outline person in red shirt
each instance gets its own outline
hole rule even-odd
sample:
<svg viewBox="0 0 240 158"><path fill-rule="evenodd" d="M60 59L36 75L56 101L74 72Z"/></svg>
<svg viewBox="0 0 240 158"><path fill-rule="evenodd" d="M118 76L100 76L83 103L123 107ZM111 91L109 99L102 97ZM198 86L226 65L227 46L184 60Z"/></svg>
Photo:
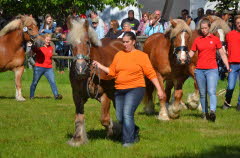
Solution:
<svg viewBox="0 0 240 158"><path fill-rule="evenodd" d="M225 101L223 107L223 109L227 109L231 107L230 103L231 101L232 96L236 83L238 77L239 79L240 75L240 34L240 15L236 15L234 19L236 28L236 30L233 30L226 35L226 39L228 51L228 59L230 66L231 72L229 72L228 79L228 84L226 93L225 97ZM240 111L240 96L239 94L237 106L237 110Z"/></svg>
<svg viewBox="0 0 240 158"><path fill-rule="evenodd" d="M44 35L45 39L44 40L44 44L42 47L34 48L34 52L36 53L36 58L33 76L33 80L30 89L30 99L33 99L34 97L35 90L38 83L43 74L45 76L50 84L52 91L54 95L55 99L62 99L62 95L58 93L57 87L55 82L53 69L52 66L52 61L53 49L50 45L51 39L51 35L49 34Z"/></svg>
<svg viewBox="0 0 240 158"><path fill-rule="evenodd" d="M216 91L218 79L218 68L216 58L216 51L219 50L220 55L223 61L226 66L227 70L229 70L229 66L227 58L226 53L222 47L222 45L219 38L210 33L209 31L211 24L211 22L207 19L203 19L200 23L200 30L201 36L200 36L194 40L191 50L189 54L191 58L194 54L194 52L198 51L198 59L195 72L195 77L199 88L200 96L200 100L202 107L202 118L205 119L209 119L209 120L214 122L216 118L216 114L215 114L217 102ZM208 116L208 109L207 94L209 95L210 101L210 113Z"/></svg>
<svg viewBox="0 0 240 158"><path fill-rule="evenodd" d="M125 50L120 51L115 55L112 63L110 67L106 67L98 62L93 60L93 65L96 66L105 72L110 76L115 78L115 86L116 90L115 95L116 115L119 122L123 125L122 128L123 133L122 138L124 148L125 147L131 146L133 143L138 141L138 137L139 127L135 125L134 120L134 114L144 95L145 89L145 85L144 74L152 81L156 88L159 97L161 100L164 96L163 92L160 86L157 78L156 73L151 64L148 55L145 53L135 49L136 37L134 33L129 31L123 35L123 45L125 46Z"/></svg>

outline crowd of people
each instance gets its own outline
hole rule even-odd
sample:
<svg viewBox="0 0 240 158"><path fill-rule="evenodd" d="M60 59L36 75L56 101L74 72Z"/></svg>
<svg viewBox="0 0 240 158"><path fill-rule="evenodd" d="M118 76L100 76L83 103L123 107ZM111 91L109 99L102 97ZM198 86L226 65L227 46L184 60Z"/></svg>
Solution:
<svg viewBox="0 0 240 158"><path fill-rule="evenodd" d="M144 86L145 88L144 74L152 81L156 88L159 99L163 98L163 91L160 86L153 68L147 55L139 50L135 49L136 40L136 36L150 36L155 33L163 33L169 26L169 22L164 19L161 15L161 11L157 10L152 13L146 12L143 13L140 21L135 18L133 10L129 10L127 18L122 20L121 24L115 19L111 20L109 26L104 22L95 11L91 11L89 22L96 32L99 39L106 37L112 39L122 38L125 49L116 54L110 67L106 67L94 60L93 64L115 78L115 89L116 115L118 120L123 126L123 138L122 136L123 146L127 147L138 141L139 127L134 122L134 114L144 94ZM228 78L228 83L225 102L222 109L227 109L231 107L231 100L236 81L240 74L240 57L238 52L240 49L239 40L240 42L240 15L236 16L233 22L230 19L230 13L224 12L219 16L228 23L233 30L227 34L226 39L228 51L228 57L226 54L219 39L209 32L211 22L204 18L200 23L200 37L196 38L189 53L191 58L197 50L198 52L198 59L195 74L200 94L200 100L202 107L202 118L207 119L214 122L216 118L216 107L217 103L216 90L218 78L218 67L216 59L216 51L218 50L221 58L229 73ZM55 82L51 59L53 51L53 47L51 42L51 37L61 39L54 42L56 49L56 53L61 56L71 55L70 47L65 40L69 31L69 26L65 25L59 25L54 21L52 16L47 14L43 23L40 25L39 34L44 36L45 41L43 46L32 48L36 53L33 80L30 89L30 98L34 100L34 93L39 80L44 74L49 82L53 92L55 99L62 99L62 95L58 93L57 87ZM193 31L205 14L203 8L198 8L198 16L194 19L189 16L189 11L185 9L181 11L181 16L179 18L186 21L191 20L190 27ZM64 69L66 65L65 60L59 60L58 65L59 73L64 73ZM88 19L84 14L78 15L74 12L71 16L75 18L79 18ZM207 9L206 15L219 15L213 11ZM208 108L207 93L210 98L210 113L208 113ZM240 110L240 96L238 99L237 110ZM27 44L27 47L31 47L31 44Z"/></svg>

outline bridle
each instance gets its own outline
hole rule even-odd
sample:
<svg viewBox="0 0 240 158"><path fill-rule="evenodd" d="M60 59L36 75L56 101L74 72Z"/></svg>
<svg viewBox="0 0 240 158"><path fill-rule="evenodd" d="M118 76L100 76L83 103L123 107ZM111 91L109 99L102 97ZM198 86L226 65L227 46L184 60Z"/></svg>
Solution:
<svg viewBox="0 0 240 158"><path fill-rule="evenodd" d="M188 53L188 47L186 46L180 46L172 48L174 49L173 52L174 55L177 55L177 52L182 51L186 51L184 52ZM173 44L173 40L177 37L174 37L171 39L171 40ZM183 29L185 30L180 31L183 32L187 32L187 30Z"/></svg>
<svg viewBox="0 0 240 158"><path fill-rule="evenodd" d="M91 71L90 67L92 63L92 60L90 58L90 52L91 46L91 42L88 41L87 44L88 46L87 55L82 54L78 54L73 58L73 62L75 62L80 59L81 59L85 60L87 64L86 65L82 71L87 73L89 76L87 80L86 90L87 90L88 97L93 99L97 99L97 98L99 94L99 88L97 88L96 93L94 90L95 94L96 95L91 95L90 90L90 84L94 82L93 81L97 73L98 78L98 82L100 85L100 69L97 67L93 67L93 71L92 75L90 75L90 71ZM75 76L77 72L77 70L76 65L75 67ZM72 50L72 47L71 48Z"/></svg>
<svg viewBox="0 0 240 158"><path fill-rule="evenodd" d="M40 34L34 35L30 34L29 30L27 26L26 26L24 27L23 28L23 33L27 33L30 37L31 41L34 41L36 37L40 36L38 35Z"/></svg>

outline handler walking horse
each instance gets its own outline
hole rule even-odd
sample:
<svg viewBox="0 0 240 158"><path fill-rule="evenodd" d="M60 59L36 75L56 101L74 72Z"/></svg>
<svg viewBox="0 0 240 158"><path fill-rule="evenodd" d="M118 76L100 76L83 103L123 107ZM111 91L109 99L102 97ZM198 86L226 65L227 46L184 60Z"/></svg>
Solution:
<svg viewBox="0 0 240 158"><path fill-rule="evenodd" d="M67 142L72 146L78 146L87 142L87 136L85 128L84 108L84 104L87 102L88 98L93 98L98 100L101 104L101 123L106 129L109 136L113 134L113 123L110 118L110 103L112 99L114 102L114 80L108 78L106 74L100 70L96 69L91 66L91 61L95 60L105 65L105 66L109 66L111 63L115 54L120 50L124 48L120 39L117 40L103 39L102 42L98 40L97 35L94 31L89 25L87 21L83 20L75 21L74 19L72 23L72 28L70 32L67 40L72 45L74 60L71 65L70 72L70 79L72 90L73 98L75 105L76 109L75 126L75 132L71 140Z"/></svg>
<svg viewBox="0 0 240 158"><path fill-rule="evenodd" d="M15 72L16 97L17 102L18 101L23 101L26 99L22 97L21 89L21 79L24 69L25 52L23 48L23 45L24 41L30 41L34 39L38 34L38 29L36 21L32 18L27 16L19 16L21 17L15 20L14 20L5 26L0 32L0 72L4 72L8 70L11 70Z"/></svg>
<svg viewBox="0 0 240 158"><path fill-rule="evenodd" d="M197 62L198 56L196 52L191 60L191 64L190 62L189 67L187 75L192 77L194 80L194 89L195 87L194 93L193 93L189 95L188 96L187 102L188 108L193 109L201 108L200 104L199 103L199 92L198 87L196 82L194 73ZM224 50L225 48L225 35L231 30L226 22L220 18L216 16L208 16L203 18L208 18L211 22L212 23L211 25L210 32L216 36L219 37L223 45ZM173 82L172 80L168 80L166 83L166 86L167 100L169 100L171 96L171 90L173 87ZM190 46L191 46L193 42L199 35L198 31L200 28L200 21L197 27L197 28L197 30L192 31L192 37L190 41ZM185 83L185 80L189 77L186 77L182 76L183 79Z"/></svg>
<svg viewBox="0 0 240 158"><path fill-rule="evenodd" d="M192 33L188 25L190 22L189 20L186 24L183 20L177 19L173 19L175 20L170 20L172 27L168 30L167 30L165 34L154 34L145 41L143 51L149 54L150 59L153 66L157 74L161 87L164 88L164 80L173 80L174 85L175 89L175 95L174 93L175 100L173 104L169 106L168 111L166 105L166 97L160 101L160 111L157 119L164 120L169 120L170 117L175 118L179 116L179 109L180 111L179 105L182 95L182 91L183 79L179 77L183 76L182 75L186 76L185 73L187 73L188 67L190 60L188 53L189 45ZM152 94L154 89L152 85L148 84L146 87L146 92L147 90L145 101L147 103L144 110L148 113L153 113L154 111L153 97Z"/></svg>

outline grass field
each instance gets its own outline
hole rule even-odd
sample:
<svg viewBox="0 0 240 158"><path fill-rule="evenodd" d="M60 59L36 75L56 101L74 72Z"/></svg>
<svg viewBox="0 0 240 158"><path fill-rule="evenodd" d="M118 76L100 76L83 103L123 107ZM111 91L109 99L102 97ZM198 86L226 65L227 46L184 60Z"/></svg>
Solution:
<svg viewBox="0 0 240 158"><path fill-rule="evenodd" d="M37 99L29 100L29 89L32 78L32 71L28 70L24 73L22 82L23 86L23 95L28 99L24 102L17 102L14 98L15 94L14 77L12 72L0 73L0 158L19 157L67 157L90 158L103 158L107 157L112 158L138 157L149 158L171 157L182 158L209 157L213 158L240 157L240 113L233 108L225 111L220 108L223 102L223 96L218 96L218 100L217 119L215 123L208 122L200 119L200 112L197 111L183 110L179 119L166 122L157 120L155 116L147 116L142 114L143 105L140 105L135 115L136 122L140 127L140 142L129 148L123 148L120 142L107 139L105 131L100 122L100 104L94 100L89 100L85 106L87 132L89 140L88 144L78 147L71 147L66 143L71 137L74 131L74 120L75 108L72 98L70 85L68 77L68 73L61 75L56 73L56 78L58 89L63 96L63 100L57 101L53 99L52 93L49 85L47 81L43 76L39 83L36 92ZM185 84L184 89L184 100L186 100L187 94L193 91L193 80L189 79ZM236 106L238 91L238 87L234 93L232 105ZM219 81L218 90L226 88L226 81ZM111 110L112 117L115 121L115 115L113 107ZM160 108L156 106L157 112Z"/></svg>

